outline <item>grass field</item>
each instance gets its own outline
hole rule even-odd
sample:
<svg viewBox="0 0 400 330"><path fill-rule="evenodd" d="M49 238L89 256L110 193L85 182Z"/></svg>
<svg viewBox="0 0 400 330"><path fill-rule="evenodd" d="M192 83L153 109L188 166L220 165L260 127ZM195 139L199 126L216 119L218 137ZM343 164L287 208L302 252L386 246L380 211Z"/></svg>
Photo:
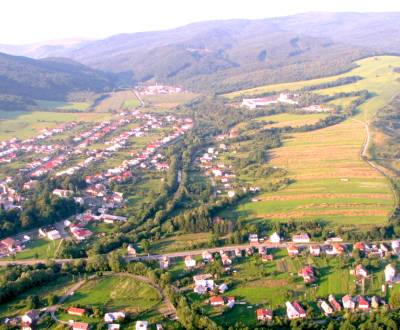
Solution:
<svg viewBox="0 0 400 330"><path fill-rule="evenodd" d="M9 139L16 137L23 139L29 138L38 135L41 129L48 128L53 128L67 122L75 121L94 122L108 119L112 116L107 113L87 113L83 112L79 113L52 112L38 111L26 112L16 111L0 111L0 141Z"/></svg>
<svg viewBox="0 0 400 330"><path fill-rule="evenodd" d="M95 112L99 112L118 111L126 109L131 109L139 105L139 102L135 94L132 90L125 90L111 93L108 97L101 101L95 108Z"/></svg>
<svg viewBox="0 0 400 330"><path fill-rule="evenodd" d="M149 95L145 95L142 97L146 105L147 106L154 107L158 108L171 109L177 106L188 102L199 95L192 93L188 92L186 93L169 94Z"/></svg>
<svg viewBox="0 0 400 330"><path fill-rule="evenodd" d="M197 244L205 243L209 242L211 237L210 233L197 233L195 234L186 234L168 237L160 240L153 244L150 249L152 253L163 253L168 252L179 251L187 249L194 249Z"/></svg>
<svg viewBox="0 0 400 330"><path fill-rule="evenodd" d="M37 106L38 109L47 110L57 109L62 110L74 110L83 111L87 110L90 106L92 102L70 102L56 101L40 100L36 100Z"/></svg>
<svg viewBox="0 0 400 330"><path fill-rule="evenodd" d="M352 224L363 225L385 223L393 208L394 200L390 185L387 179L361 159L360 152L366 138L366 132L363 122L368 122L381 107L388 103L400 88L400 84L397 80L400 75L393 72L393 67L400 65L400 57L385 56L365 59L358 62L359 67L345 74L316 80L266 86L253 90L241 91L228 96L242 95L263 91L295 90L299 88L337 79L344 76L358 75L364 78L356 83L318 91L317 93L329 94L367 89L375 95L360 107L360 113L340 124L323 129L302 133L291 134L285 138L283 147L275 149L271 152L271 165L286 169L290 178L295 181L285 189L275 193L265 193L260 196L261 201L256 203L248 202L240 205L237 211L252 220L270 219L283 221L290 218L297 219L323 219L341 225ZM347 98L343 103L350 102Z"/></svg>
<svg viewBox="0 0 400 330"><path fill-rule="evenodd" d="M59 246L63 242L60 240L51 241L44 239L36 239L27 243L25 250L16 254L15 257L16 260L31 259L37 258L42 259L49 259L57 257L55 254Z"/></svg>
<svg viewBox="0 0 400 330"><path fill-rule="evenodd" d="M130 276L118 275L106 276L101 278L90 280L86 283L69 298L65 303L67 305L80 305L103 306L108 310L123 310L136 313L140 313L153 307L160 303L161 298L158 292L148 284L137 280Z"/></svg>

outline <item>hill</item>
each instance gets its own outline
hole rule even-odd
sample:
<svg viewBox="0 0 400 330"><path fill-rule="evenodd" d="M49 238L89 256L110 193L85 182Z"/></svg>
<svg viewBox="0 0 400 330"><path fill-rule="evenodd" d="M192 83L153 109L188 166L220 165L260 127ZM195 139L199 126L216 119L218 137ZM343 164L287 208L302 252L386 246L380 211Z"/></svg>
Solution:
<svg viewBox="0 0 400 330"><path fill-rule="evenodd" d="M169 30L116 35L102 40L89 41L66 48L41 46L41 56L61 56L70 58L96 69L114 72L124 72L136 81L154 80L184 85L194 90L224 92L253 87L262 84L309 79L337 74L352 69L352 61L371 55L393 53L400 53L399 32L400 26L400 13L307 13L293 16L255 20L233 20L200 22Z"/></svg>
<svg viewBox="0 0 400 330"><path fill-rule="evenodd" d="M3 110L12 109L15 104L19 110L25 105L29 105L33 99L64 100L69 93L82 90L101 91L112 87L115 80L115 75L105 73L88 67L69 59L53 58L49 58L41 60L36 60L25 57L18 57L0 53L0 104Z"/></svg>

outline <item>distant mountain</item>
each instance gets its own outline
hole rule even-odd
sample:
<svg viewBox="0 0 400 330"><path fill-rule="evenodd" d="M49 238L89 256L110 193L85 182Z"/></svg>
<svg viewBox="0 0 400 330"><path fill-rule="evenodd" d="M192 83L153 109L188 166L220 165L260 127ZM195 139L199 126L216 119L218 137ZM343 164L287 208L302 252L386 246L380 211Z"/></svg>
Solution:
<svg viewBox="0 0 400 330"><path fill-rule="evenodd" d="M115 75L106 73L93 69L69 59L55 58L51 58L40 60L36 60L25 57L13 56L0 53L0 99L2 106L6 106L7 109L11 108L14 101L20 106L22 103L29 104L34 99L63 100L70 93L76 91L88 90L93 91L103 91L107 89L112 88L115 80Z"/></svg>
<svg viewBox="0 0 400 330"><path fill-rule="evenodd" d="M56 46L41 46L42 55L67 57L99 70L121 73L135 81L141 82L150 80L184 85L194 90L204 91L223 92L262 84L313 78L342 72L350 69L354 66L353 61L362 57L386 53L400 53L400 13L308 13L293 16L256 20L233 20L200 22L169 30L117 35L102 40L90 41L63 49Z"/></svg>

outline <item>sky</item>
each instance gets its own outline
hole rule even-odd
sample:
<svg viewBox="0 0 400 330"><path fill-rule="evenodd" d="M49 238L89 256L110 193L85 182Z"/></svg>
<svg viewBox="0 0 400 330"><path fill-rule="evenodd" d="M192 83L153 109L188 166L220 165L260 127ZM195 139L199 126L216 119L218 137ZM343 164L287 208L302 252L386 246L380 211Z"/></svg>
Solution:
<svg viewBox="0 0 400 330"><path fill-rule="evenodd" d="M343 11L366 12L400 11L400 1L396 0L283 0L276 1L265 0L0 0L0 43L7 44L26 44L54 40L79 38L86 39L101 39L115 34L167 29L176 27L193 22L217 19L230 19L234 18L253 19L283 16L312 11L320 11L339 12Z"/></svg>

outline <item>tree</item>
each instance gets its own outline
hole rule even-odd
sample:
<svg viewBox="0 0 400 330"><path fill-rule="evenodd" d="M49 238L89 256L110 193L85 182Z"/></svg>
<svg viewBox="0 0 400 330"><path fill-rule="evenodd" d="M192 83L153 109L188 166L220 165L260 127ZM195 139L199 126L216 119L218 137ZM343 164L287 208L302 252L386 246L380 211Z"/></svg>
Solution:
<svg viewBox="0 0 400 330"><path fill-rule="evenodd" d="M34 309L39 308L40 302L40 300L38 296L36 295L31 295L26 298L26 305L28 308L29 309Z"/></svg>

